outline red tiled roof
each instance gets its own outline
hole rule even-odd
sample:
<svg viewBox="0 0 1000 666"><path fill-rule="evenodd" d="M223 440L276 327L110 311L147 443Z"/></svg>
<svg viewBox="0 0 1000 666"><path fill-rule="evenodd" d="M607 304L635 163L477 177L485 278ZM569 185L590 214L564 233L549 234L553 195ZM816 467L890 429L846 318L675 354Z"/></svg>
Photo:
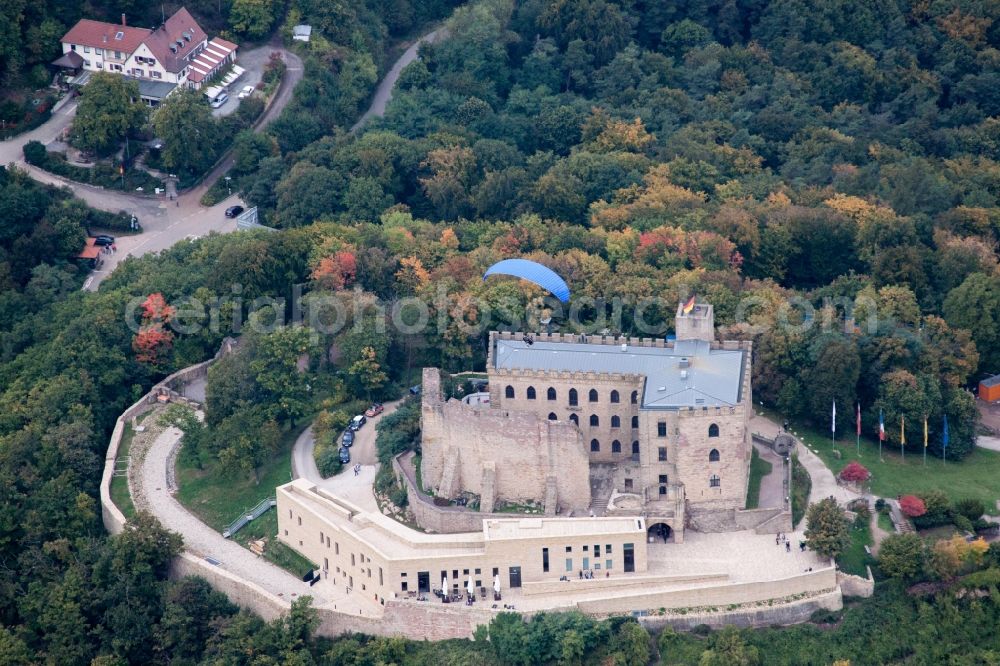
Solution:
<svg viewBox="0 0 1000 666"><path fill-rule="evenodd" d="M101 48L111 49L130 54L138 47L151 32L149 29L128 26L85 19L80 19L63 37L61 41L65 43ZM121 39L116 38L121 33Z"/></svg>
<svg viewBox="0 0 1000 666"><path fill-rule="evenodd" d="M188 64L183 59L208 37L185 7L176 12L159 28L152 32L145 41L146 45L161 64L170 72L178 72ZM171 45L177 48L176 53L171 51Z"/></svg>
<svg viewBox="0 0 1000 666"><path fill-rule="evenodd" d="M80 258L89 259L97 259L100 255L101 247L95 245L95 238L91 237L87 238L85 246L77 256Z"/></svg>

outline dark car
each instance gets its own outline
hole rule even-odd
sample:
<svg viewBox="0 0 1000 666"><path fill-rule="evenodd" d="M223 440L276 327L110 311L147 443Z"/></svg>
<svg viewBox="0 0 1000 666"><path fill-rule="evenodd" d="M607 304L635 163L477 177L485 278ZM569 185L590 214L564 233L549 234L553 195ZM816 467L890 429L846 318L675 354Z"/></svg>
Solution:
<svg viewBox="0 0 1000 666"><path fill-rule="evenodd" d="M339 451L339 459L342 464L348 464L351 460L350 453L349 449L345 447L341 447Z"/></svg>
<svg viewBox="0 0 1000 666"><path fill-rule="evenodd" d="M353 431L359 431L364 424L368 421L364 415L356 415L351 421L349 425L349 429Z"/></svg>
<svg viewBox="0 0 1000 666"><path fill-rule="evenodd" d="M108 235L95 235L94 238L94 245L99 246L109 246L115 244L115 237Z"/></svg>
<svg viewBox="0 0 1000 666"><path fill-rule="evenodd" d="M344 447L350 447L353 445L355 436L353 430L348 430L343 433L342 439L342 443Z"/></svg>
<svg viewBox="0 0 1000 666"><path fill-rule="evenodd" d="M234 205L226 209L225 213L225 217L230 218L234 218L244 212L244 208L238 205Z"/></svg>

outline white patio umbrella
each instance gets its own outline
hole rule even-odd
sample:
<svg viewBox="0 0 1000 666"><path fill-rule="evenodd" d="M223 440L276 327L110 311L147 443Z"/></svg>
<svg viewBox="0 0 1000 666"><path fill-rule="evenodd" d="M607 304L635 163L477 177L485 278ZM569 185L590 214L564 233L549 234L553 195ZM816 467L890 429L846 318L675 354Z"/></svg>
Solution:
<svg viewBox="0 0 1000 666"><path fill-rule="evenodd" d="M448 580L446 576L443 576L442 579L441 588L442 594L447 596L448 594Z"/></svg>
<svg viewBox="0 0 1000 666"><path fill-rule="evenodd" d="M493 587L496 594L500 594L500 580L499 575L496 575L494 579Z"/></svg>
<svg viewBox="0 0 1000 666"><path fill-rule="evenodd" d="M473 579L471 575L472 574L470 574L467 585L467 591L469 595L473 595L474 594L474 590Z"/></svg>

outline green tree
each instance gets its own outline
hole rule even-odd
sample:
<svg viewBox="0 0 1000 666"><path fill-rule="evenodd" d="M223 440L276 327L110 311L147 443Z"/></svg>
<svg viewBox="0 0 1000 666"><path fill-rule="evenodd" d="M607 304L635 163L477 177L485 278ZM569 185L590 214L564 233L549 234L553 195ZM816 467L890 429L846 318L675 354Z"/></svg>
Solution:
<svg viewBox="0 0 1000 666"><path fill-rule="evenodd" d="M980 355L980 367L991 369L1000 368L1000 276L995 275L991 276L980 273L973 273L957 287L949 292L943 304L944 317L950 326L968 330L971 334Z"/></svg>
<svg viewBox="0 0 1000 666"><path fill-rule="evenodd" d="M374 392L382 388L388 379L388 375L383 371L377 359L376 350L370 346L366 346L361 351L360 358L348 368L348 374L365 389L369 400Z"/></svg>
<svg viewBox="0 0 1000 666"><path fill-rule="evenodd" d="M559 666L578 666L583 663L583 659L585 654L585 645L583 640L577 631L570 629L564 633L560 642Z"/></svg>
<svg viewBox="0 0 1000 666"><path fill-rule="evenodd" d="M74 145L83 150L105 155L117 148L128 136L142 128L147 119L147 108L140 100L138 82L110 73L98 72L93 74L87 86L83 89L72 128L71 139Z"/></svg>
<svg viewBox="0 0 1000 666"><path fill-rule="evenodd" d="M711 640L711 647L703 652L699 660L699 666L756 666L761 663L759 651L756 646L748 645L744 640L739 630L732 626L727 626L713 636Z"/></svg>
<svg viewBox="0 0 1000 666"><path fill-rule="evenodd" d="M616 639L616 653L615 662L617 666L645 666L650 660L650 638L648 632L635 621L625 623L621 628Z"/></svg>
<svg viewBox="0 0 1000 666"><path fill-rule="evenodd" d="M849 529L849 523L842 509L834 499L826 498L817 503L810 505L807 515L807 527L805 533L806 540L809 547L823 557L836 558L846 547L850 540Z"/></svg>
<svg viewBox="0 0 1000 666"><path fill-rule="evenodd" d="M251 39L258 39L268 34L275 19L273 0L234 0L229 15L230 23L236 32Z"/></svg>
<svg viewBox="0 0 1000 666"><path fill-rule="evenodd" d="M881 570L884 574L890 577L911 581L915 579L922 573L926 557L926 548L923 540L919 535L912 533L890 535L883 540L879 548L878 563Z"/></svg>
<svg viewBox="0 0 1000 666"><path fill-rule="evenodd" d="M162 103L153 116L153 126L158 137L162 139L164 144L161 152L163 164L172 172L183 171L193 174L201 172L208 168L215 159L218 142L218 129L203 95L197 91L185 89L172 94Z"/></svg>
<svg viewBox="0 0 1000 666"><path fill-rule="evenodd" d="M312 375L308 369L311 355L314 350L311 331L301 326L289 326L261 336L255 350L255 356L250 364L256 383L267 393L263 403L266 412L273 418L282 422L293 421L307 412L312 401L311 388Z"/></svg>

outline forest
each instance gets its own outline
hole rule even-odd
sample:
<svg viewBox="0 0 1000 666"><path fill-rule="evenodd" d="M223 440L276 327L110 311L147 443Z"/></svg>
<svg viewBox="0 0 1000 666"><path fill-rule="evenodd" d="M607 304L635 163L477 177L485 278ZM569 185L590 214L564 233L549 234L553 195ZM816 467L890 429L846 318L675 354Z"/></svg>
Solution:
<svg viewBox="0 0 1000 666"><path fill-rule="evenodd" d="M522 283L480 277L498 259L521 256L548 264L571 283L577 315L556 317L560 330L667 336L677 299L693 293L714 304L722 336L754 339L754 385L758 399L790 416L829 425L829 403L861 403L868 436L883 412L887 423L930 421L930 454L939 456L943 415L951 425L948 459L971 452L977 425L971 385L985 374L1000 372L1000 92L1000 4L970 0L926 1L710 0L680 4L594 0L491 0L465 5L447 22L448 34L405 70L385 117L353 135L347 130L398 38L451 10L451 3L294 1L286 17L270 2L274 27L291 17L318 26L295 100L261 140L237 140L235 182L276 231L208 237L125 263L94 294L78 291L86 274L71 258L86 229L110 223L63 192L35 184L14 167L0 173L0 513L0 664L238 663L433 664L668 663L992 663L997 660L998 582L992 574L911 594L898 582L881 583L875 597L813 624L783 630L666 632L651 640L636 622L563 617L523 621L505 615L474 641L426 644L362 637L317 640L308 607L270 624L237 609L198 580L167 581L167 564L182 542L145 517L118 538L104 535L97 492L107 439L117 415L167 373L210 357L231 327L180 326L209 302L247 322L255 298L286 298L268 317L291 320L293 300L339 302L353 314L346 327L307 341L340 350L309 370L328 394L397 394L423 365L482 369L486 327L520 328L543 294ZM157 10L142 3L15 2L0 7L0 67L6 86L22 85L49 56L46 46L80 15L154 24ZM287 424L317 406L274 378L276 366L246 364L217 398L224 418L248 409L255 423ZM387 312L413 296L431 315L423 329L393 325ZM209 25L227 26L229 3L198 1L186 5ZM303 341L281 328L259 342L279 360ZM152 305L142 332L129 330L124 315L135 302ZM658 296L639 321L630 305ZM286 389L295 393L289 409L273 409ZM838 413L842 430L852 427L852 409Z"/></svg>

